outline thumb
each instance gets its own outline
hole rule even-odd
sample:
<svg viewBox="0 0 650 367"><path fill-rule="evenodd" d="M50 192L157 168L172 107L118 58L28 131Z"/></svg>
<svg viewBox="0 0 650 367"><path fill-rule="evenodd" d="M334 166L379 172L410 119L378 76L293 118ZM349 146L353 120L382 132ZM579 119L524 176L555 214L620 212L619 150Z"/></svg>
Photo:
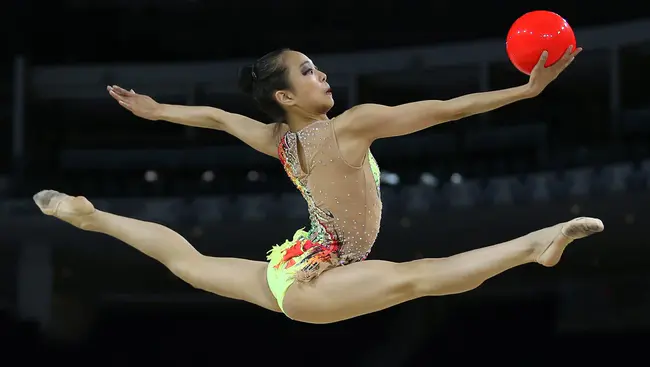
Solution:
<svg viewBox="0 0 650 367"><path fill-rule="evenodd" d="M548 53L545 49L541 54L540 58L537 65L538 66L544 67L545 64L548 58Z"/></svg>

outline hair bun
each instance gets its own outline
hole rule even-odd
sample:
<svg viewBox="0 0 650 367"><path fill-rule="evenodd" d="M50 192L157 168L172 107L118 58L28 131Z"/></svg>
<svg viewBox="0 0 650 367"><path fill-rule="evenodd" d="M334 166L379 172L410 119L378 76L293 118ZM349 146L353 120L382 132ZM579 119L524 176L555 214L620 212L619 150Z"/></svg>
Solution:
<svg viewBox="0 0 650 367"><path fill-rule="evenodd" d="M240 69L238 79L238 83L239 89L243 92L247 94L251 94L252 92L254 79L253 74L253 65L248 65Z"/></svg>

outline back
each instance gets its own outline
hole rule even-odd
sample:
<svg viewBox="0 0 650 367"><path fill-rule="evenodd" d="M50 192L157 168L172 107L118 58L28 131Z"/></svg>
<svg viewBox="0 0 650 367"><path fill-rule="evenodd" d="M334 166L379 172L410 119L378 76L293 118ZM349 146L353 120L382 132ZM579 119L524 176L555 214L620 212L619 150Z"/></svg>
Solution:
<svg viewBox="0 0 650 367"><path fill-rule="evenodd" d="M310 240L324 245L337 247L339 265L355 262L365 259L376 239L379 231L382 206L380 196L380 171L374 158L369 151L360 167L349 165L341 156L333 126L334 120L327 120L314 123L297 132L288 132L282 137L279 147L279 156L287 173L307 202L311 223Z"/></svg>

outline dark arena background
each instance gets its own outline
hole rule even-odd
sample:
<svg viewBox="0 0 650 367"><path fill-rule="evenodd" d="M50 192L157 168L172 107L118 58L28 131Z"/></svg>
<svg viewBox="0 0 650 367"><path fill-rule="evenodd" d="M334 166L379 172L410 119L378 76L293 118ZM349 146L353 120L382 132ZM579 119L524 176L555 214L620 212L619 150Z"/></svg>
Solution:
<svg viewBox="0 0 650 367"><path fill-rule="evenodd" d="M0 70L0 365L168 366L454 366L481 363L522 366L550 363L592 365L600 362L622 366L648 364L645 350L650 328L650 211L650 12L644 2L548 1L544 2L366 1L51 0L7 0L0 15L5 54ZM484 115L438 126L413 135L377 142L372 149L383 170L384 225L370 258L398 261L445 256L495 243L577 216L601 217L607 231L570 248L554 270L532 265L511 270L467 294L416 300L375 314L332 325L306 325L250 305L201 292L173 277L164 267L115 239L79 230L41 214L30 198L37 190L50 188L90 197L100 209L169 225L207 255L263 260L267 250L308 224L306 207L277 162L250 149L224 133L138 119L119 107L105 92L106 84L119 84L167 103L214 106L267 121L247 98L236 91L237 68L273 49L287 46L306 53L328 74L337 102L333 116L356 104L370 102L392 105L424 99L442 99L524 83L527 79L508 62L503 41L511 23L525 12L540 9L554 10L570 21L585 52L539 97Z"/></svg>

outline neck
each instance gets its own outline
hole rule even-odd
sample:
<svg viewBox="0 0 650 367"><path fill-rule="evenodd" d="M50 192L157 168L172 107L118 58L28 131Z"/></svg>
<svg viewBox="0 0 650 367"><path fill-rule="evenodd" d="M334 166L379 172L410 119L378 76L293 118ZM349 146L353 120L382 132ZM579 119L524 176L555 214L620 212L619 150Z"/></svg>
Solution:
<svg viewBox="0 0 650 367"><path fill-rule="evenodd" d="M286 121L289 127L292 132L296 132L313 123L318 121L322 121L330 119L326 114L321 114L319 115L289 115Z"/></svg>

